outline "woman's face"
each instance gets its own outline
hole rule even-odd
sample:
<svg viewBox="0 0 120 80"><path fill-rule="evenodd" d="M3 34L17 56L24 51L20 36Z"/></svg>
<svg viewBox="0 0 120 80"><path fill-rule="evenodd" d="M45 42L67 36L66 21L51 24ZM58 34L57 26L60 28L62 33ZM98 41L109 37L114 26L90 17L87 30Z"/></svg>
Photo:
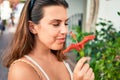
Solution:
<svg viewBox="0 0 120 80"><path fill-rule="evenodd" d="M67 23L68 25L67 20L68 22L67 13L67 9L62 6L48 6L43 8L44 14L44 16L40 21L38 25L38 29L36 30L37 32L37 45L38 43L40 47L41 46L45 48L48 48L54 50L59 50L63 47L65 40L67 32Z"/></svg>

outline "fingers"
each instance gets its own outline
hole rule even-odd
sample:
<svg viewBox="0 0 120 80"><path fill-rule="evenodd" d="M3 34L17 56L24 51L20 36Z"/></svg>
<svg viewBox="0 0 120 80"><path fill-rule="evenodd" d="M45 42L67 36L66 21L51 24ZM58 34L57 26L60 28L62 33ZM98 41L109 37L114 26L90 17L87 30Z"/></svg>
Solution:
<svg viewBox="0 0 120 80"><path fill-rule="evenodd" d="M86 74L89 69L89 64L85 63L87 64L84 64L80 72L80 73L85 74Z"/></svg>
<svg viewBox="0 0 120 80"><path fill-rule="evenodd" d="M84 77L84 80L94 80L94 74L92 68L89 68L88 73L87 71Z"/></svg>
<svg viewBox="0 0 120 80"><path fill-rule="evenodd" d="M75 70L74 68L74 72L76 72L80 71L84 64L87 60L87 57L84 57L80 59L76 65Z"/></svg>
<svg viewBox="0 0 120 80"><path fill-rule="evenodd" d="M92 68L91 69L88 63L84 63L87 61L87 57L84 57L80 59L77 64L74 70L73 74L74 80L94 80L94 74Z"/></svg>
<svg viewBox="0 0 120 80"><path fill-rule="evenodd" d="M94 80L95 78L94 73L92 73L92 75L90 79L90 80Z"/></svg>

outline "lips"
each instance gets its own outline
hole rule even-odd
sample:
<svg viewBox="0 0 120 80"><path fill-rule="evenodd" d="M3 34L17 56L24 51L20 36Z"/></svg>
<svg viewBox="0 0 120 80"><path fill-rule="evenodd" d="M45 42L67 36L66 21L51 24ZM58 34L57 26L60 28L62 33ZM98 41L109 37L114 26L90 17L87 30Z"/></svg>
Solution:
<svg viewBox="0 0 120 80"><path fill-rule="evenodd" d="M57 38L57 39L60 43L64 43L65 42L65 38Z"/></svg>

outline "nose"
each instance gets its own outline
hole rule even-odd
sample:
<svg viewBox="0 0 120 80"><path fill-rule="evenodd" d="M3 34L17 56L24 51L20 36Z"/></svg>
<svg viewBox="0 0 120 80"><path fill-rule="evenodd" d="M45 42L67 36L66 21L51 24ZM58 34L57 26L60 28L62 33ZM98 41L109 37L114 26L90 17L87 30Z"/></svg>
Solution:
<svg viewBox="0 0 120 80"><path fill-rule="evenodd" d="M68 27L65 25L61 26L61 28L60 33L66 35L68 32Z"/></svg>

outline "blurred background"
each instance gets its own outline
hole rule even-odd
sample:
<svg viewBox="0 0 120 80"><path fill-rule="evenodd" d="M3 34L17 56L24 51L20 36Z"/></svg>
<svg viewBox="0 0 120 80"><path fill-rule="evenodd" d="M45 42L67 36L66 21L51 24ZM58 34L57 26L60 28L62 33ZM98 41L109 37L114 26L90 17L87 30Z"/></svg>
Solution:
<svg viewBox="0 0 120 80"><path fill-rule="evenodd" d="M0 56L2 55L2 51L3 53L5 48L6 49L12 38L12 36L13 36L16 29L20 14L21 11L23 7L25 1L19 0L0 0ZM1 65L1 60L0 62L0 80L7 80L7 74L8 70L4 67Z"/></svg>
<svg viewBox="0 0 120 80"><path fill-rule="evenodd" d="M114 28L118 33L120 30L120 16L119 18L120 12L120 0L65 0L68 2L69 6L68 12L69 22L69 31L71 31L71 29L74 33L78 34L76 31L76 29L79 29L80 32L85 33L91 33L91 32L95 34L97 29L99 31L104 27L102 26L106 26L107 24L105 21L112 22L112 28ZM7 47L11 40L16 30L19 19L20 14L26 0L0 0L0 57L2 54L3 51L4 53L4 49L7 48ZM0 63L0 80L7 80L7 69L1 65L1 61ZM68 55L70 58L70 63L73 68L76 62L77 62L76 58L79 56L75 54L74 55L71 51ZM111 79L111 74L107 74L108 77L105 79L103 75L108 72L103 73L102 71L100 79L96 78L96 80L117 80L120 79L120 78L117 78ZM67 41L66 46L69 46L73 41L70 37L69 33L67 36ZM101 20L105 22L100 22L100 20ZM99 73L99 71L96 71L96 73ZM100 52L98 49L97 53ZM116 55L119 57L119 54ZM115 54L114 58L116 56ZM119 67L118 71L120 69ZM92 56L95 57L97 56ZM119 35L118 37L120 37ZM103 47L102 45L101 47Z"/></svg>

